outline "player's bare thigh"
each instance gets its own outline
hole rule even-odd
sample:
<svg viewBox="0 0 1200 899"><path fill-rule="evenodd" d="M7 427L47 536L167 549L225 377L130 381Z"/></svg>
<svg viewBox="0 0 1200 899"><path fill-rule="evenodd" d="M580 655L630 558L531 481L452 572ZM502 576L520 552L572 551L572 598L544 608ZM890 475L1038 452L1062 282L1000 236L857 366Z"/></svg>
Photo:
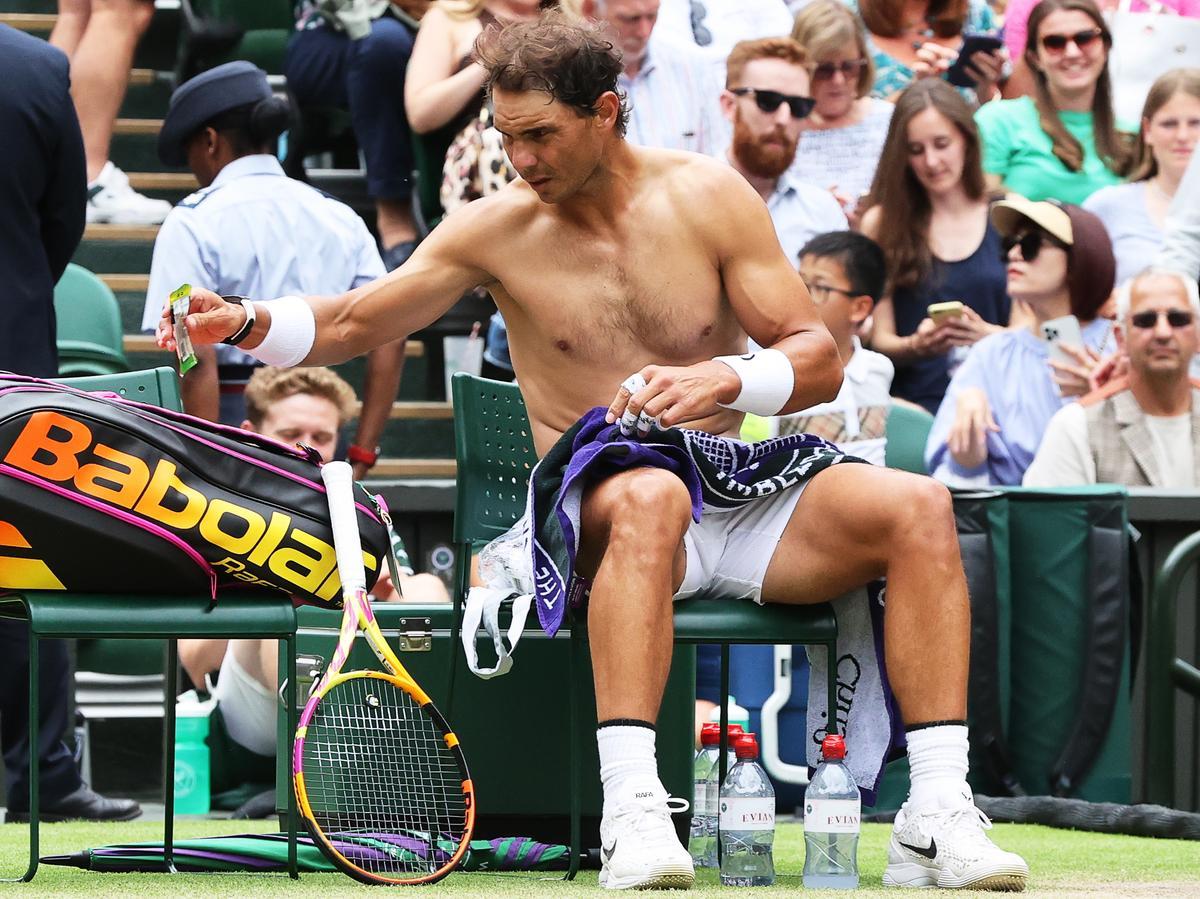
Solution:
<svg viewBox="0 0 1200 899"><path fill-rule="evenodd" d="M806 603L826 601L884 575L895 539L917 527L923 517L952 516L948 491L931 478L873 465L839 464L820 472L807 484L779 541L764 578L762 593L763 602Z"/></svg>
<svg viewBox="0 0 1200 899"><path fill-rule="evenodd" d="M686 485L675 475L662 469L638 468L613 475L589 487L582 501L580 550L576 562L576 569L582 577L593 578L607 550L615 528L621 528L641 550L648 550L651 560L671 560L672 593L678 590L684 578L686 562L682 538L691 521L691 500ZM640 560L629 559L630 564L647 565L645 557Z"/></svg>

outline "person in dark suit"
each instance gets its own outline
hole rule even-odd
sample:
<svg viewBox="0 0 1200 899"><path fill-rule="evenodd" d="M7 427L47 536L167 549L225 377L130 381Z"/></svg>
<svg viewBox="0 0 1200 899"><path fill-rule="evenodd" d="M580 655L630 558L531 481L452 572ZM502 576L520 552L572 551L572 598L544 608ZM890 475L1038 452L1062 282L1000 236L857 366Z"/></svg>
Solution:
<svg viewBox="0 0 1200 899"><path fill-rule="evenodd" d="M53 290L83 235L87 189L83 143L71 97L67 58L62 52L35 38L0 24L0 133L6 135L0 143L0 293L0 369L41 377L54 377L58 370ZM73 757L62 738L68 723L69 663L65 641L44 641L41 645L40 676L41 718L39 724L40 807L42 820L86 819L127 820L142 813L134 801L106 799L83 784ZM0 619L0 743L5 763L8 804L7 821L28 820L28 629L23 621Z"/></svg>

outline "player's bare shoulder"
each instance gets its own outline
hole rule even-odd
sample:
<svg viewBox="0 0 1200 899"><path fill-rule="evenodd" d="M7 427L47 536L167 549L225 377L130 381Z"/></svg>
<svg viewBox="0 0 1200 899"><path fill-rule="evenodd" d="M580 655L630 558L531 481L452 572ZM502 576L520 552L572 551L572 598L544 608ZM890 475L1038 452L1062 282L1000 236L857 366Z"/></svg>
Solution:
<svg viewBox="0 0 1200 899"><path fill-rule="evenodd" d="M503 259L510 258L528 231L530 225L540 213L541 204L536 195L523 181L515 181L494 194L473 201L447 215L431 235L461 258L469 258L472 263L498 276L497 264Z"/></svg>
<svg viewBox="0 0 1200 899"><path fill-rule="evenodd" d="M660 151L657 164L662 167L658 182L680 212L680 220L716 241L723 242L743 228L755 229L770 221L762 199L742 175L721 159L680 151Z"/></svg>

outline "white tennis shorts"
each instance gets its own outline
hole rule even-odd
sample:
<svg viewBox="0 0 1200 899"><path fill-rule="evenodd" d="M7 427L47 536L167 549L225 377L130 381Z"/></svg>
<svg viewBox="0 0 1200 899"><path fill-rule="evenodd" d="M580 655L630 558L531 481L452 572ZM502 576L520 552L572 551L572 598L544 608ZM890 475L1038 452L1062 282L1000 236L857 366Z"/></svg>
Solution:
<svg viewBox="0 0 1200 899"><path fill-rule="evenodd" d="M262 755L275 754L277 739L276 728L276 698L273 692L261 684L244 669L235 658L234 641L230 640L223 660L218 681L214 689L229 735L238 744L255 753Z"/></svg>
<svg viewBox="0 0 1200 899"><path fill-rule="evenodd" d="M693 522L684 535L686 569L682 584L674 596L676 600L699 596L729 599L749 599L761 604L762 583L781 536L808 481L766 498L749 502L733 509L704 509L700 523Z"/></svg>

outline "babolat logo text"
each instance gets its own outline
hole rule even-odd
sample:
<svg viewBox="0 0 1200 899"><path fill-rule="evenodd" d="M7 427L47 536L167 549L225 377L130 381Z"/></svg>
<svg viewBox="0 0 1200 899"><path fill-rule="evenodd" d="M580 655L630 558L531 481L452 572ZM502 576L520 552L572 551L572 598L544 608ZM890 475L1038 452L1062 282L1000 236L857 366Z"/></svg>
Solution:
<svg viewBox="0 0 1200 899"><path fill-rule="evenodd" d="M33 414L2 461L37 477L73 487L94 500L120 508L177 533L207 556L218 570L248 582L274 586L285 591L306 593L328 601L340 590L334 546L298 526L288 514L272 509L269 518L232 500L209 496L184 481L176 464L168 459L149 460L120 451L98 440L89 425L56 411L43 410ZM375 558L364 551L364 563L373 570ZM204 545L215 547L217 552L204 553Z"/></svg>

